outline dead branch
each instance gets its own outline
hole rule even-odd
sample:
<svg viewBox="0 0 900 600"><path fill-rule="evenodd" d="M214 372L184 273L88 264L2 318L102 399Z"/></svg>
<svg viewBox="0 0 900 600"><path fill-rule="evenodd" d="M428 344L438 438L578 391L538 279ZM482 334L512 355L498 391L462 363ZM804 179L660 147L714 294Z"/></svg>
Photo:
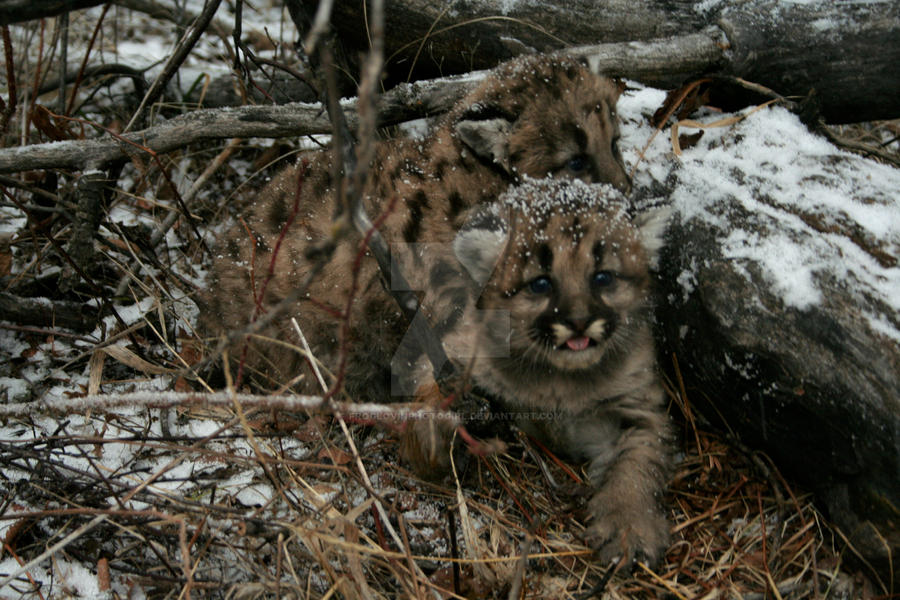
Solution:
<svg viewBox="0 0 900 600"><path fill-rule="evenodd" d="M42 327L60 327L82 332L91 330L97 326L97 310L84 303L55 300L50 300L43 298L27 298L13 295L6 292L0 292L0 311L3 315L3 320L9 321L23 325L32 325Z"/></svg>
<svg viewBox="0 0 900 600"><path fill-rule="evenodd" d="M274 138L332 133L332 124L319 105L294 103L280 106L247 106L238 108L198 110L141 131L122 135L125 139L141 144L156 152L166 153L198 142L236 137L257 137ZM608 44L570 49L570 53L587 58L595 69L616 74L647 73L673 68L684 75L716 64L723 59L716 30L702 33L644 43ZM377 103L376 126L386 126L446 111L469 91L484 73L478 72L461 77L451 77L397 86L380 97ZM20 148L0 150L0 173L52 168L81 169L91 163L101 165L126 158L125 148L116 140L100 139L36 145ZM359 123L356 100L341 105L350 131L356 131Z"/></svg>
<svg viewBox="0 0 900 600"><path fill-rule="evenodd" d="M176 73L210 23L222 0L210 0L187 33L181 40L161 73L153 83L124 131L130 130L137 123L143 123L144 114L148 107L156 102L171 79Z"/></svg>
<svg viewBox="0 0 900 600"><path fill-rule="evenodd" d="M234 108L199 110L173 118L159 125L120 136L130 144L106 136L98 139L47 143L0 150L0 173L11 173L36 169L82 169L91 164L102 165L126 159L136 143L158 153L170 152L195 143L237 137L279 138L331 133L331 123L319 104L294 103L280 106L249 106ZM434 82L434 86L408 85L390 94L379 103L379 126L385 126L446 111L474 84L474 80L448 79ZM358 122L354 101L342 104L349 127L354 130Z"/></svg>
<svg viewBox="0 0 900 600"><path fill-rule="evenodd" d="M71 11L103 4L108 0L5 0L0 6L0 25L4 25L59 15Z"/></svg>
<svg viewBox="0 0 900 600"><path fill-rule="evenodd" d="M371 28L373 42L362 75L357 103L357 131L360 142L356 143L338 97L332 62L333 39L323 34L322 47L310 49L309 58L318 77L323 95L322 102L327 108L334 138L335 163L342 171L343 183L338 189L341 214L335 218L349 220L364 239L375 258L382 273L397 283L390 292L406 318L413 336L434 367L436 375L448 376L453 370L439 339L425 319L416 318L419 312L419 301L407 283L384 239L365 211L362 198L368 168L375 156L375 136L378 123L377 92L383 61L383 4L379 1L373 5ZM299 29L310 29L311 20L296 0L290 0L288 4L291 15ZM317 15L316 23L325 21Z"/></svg>
<svg viewBox="0 0 900 600"><path fill-rule="evenodd" d="M102 217L104 191L108 184L107 175L99 171L88 171L79 177L75 186L77 198L73 233L69 239L65 249L71 259L85 271L94 258L93 238L99 227ZM67 271L60 284L62 289L70 289L78 282L74 272Z"/></svg>
<svg viewBox="0 0 900 600"><path fill-rule="evenodd" d="M236 402L247 408L262 408L268 410L303 412L328 415L339 411L345 418L366 423L379 422L398 425L408 420L426 418L449 419L454 417L450 411L436 411L431 408L423 409L421 404L394 403L390 404L334 402L332 407L322 403L322 396L270 395L236 394L225 392L203 393L185 392L161 392L150 391L118 394L103 394L61 399L42 399L30 402L5 404L0 405L0 417L20 417L45 412L59 414L70 414L90 412L111 412L123 407L168 408L179 407L209 408L214 407L233 407Z"/></svg>
<svg viewBox="0 0 900 600"><path fill-rule="evenodd" d="M9 102L5 103L0 96L0 135L5 134L9 124L10 119L15 112L17 100L15 77L15 71L13 63L13 58L12 45L8 26L4 25L2 28L2 35L4 51L7 81L9 96Z"/></svg>

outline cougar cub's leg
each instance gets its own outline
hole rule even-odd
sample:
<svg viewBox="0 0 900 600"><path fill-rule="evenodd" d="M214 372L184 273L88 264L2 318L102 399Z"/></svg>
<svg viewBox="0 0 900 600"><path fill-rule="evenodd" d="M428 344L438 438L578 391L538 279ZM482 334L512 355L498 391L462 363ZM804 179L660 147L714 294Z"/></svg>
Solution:
<svg viewBox="0 0 900 600"><path fill-rule="evenodd" d="M665 414L640 407L647 399L623 401L633 406L624 406L617 410L622 433L615 442L604 447L595 446L596 453L587 468L592 485L596 490L589 504L591 521L586 536L587 543L596 550L601 560L608 562L618 558L628 566L637 559L652 565L658 563L666 549L669 537L669 525L661 506L661 496L668 478L670 457L668 451L669 427Z"/></svg>
<svg viewBox="0 0 900 600"><path fill-rule="evenodd" d="M415 418L408 421L400 437L400 455L422 479L432 480L440 479L450 471L450 454L453 435L459 423L458 419L447 411L446 400L435 382L420 386L415 399L422 409L422 418Z"/></svg>

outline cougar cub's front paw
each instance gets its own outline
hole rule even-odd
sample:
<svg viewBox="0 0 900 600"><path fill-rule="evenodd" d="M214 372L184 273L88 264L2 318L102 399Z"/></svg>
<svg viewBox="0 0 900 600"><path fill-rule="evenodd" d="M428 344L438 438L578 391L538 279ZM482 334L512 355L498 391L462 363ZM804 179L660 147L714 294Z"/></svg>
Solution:
<svg viewBox="0 0 900 600"><path fill-rule="evenodd" d="M586 533L586 541L596 552L601 561L608 563L616 559L623 561L626 568L630 568L636 560L652 566L657 564L665 552L669 538L669 523L655 506L638 505L630 506L601 506L601 497L595 497L591 503L592 521Z"/></svg>
<svg viewBox="0 0 900 600"><path fill-rule="evenodd" d="M421 412L407 422L400 438L400 454L417 474L424 479L434 480L439 479L450 471L450 454L452 437L460 421L453 414L440 410L444 400L436 385L426 390L420 390L417 395Z"/></svg>

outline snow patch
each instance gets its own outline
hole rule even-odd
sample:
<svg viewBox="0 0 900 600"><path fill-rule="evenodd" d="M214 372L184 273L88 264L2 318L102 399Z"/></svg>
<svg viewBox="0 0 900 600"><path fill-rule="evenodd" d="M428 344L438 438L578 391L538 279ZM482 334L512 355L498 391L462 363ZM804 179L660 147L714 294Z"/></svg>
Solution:
<svg viewBox="0 0 900 600"><path fill-rule="evenodd" d="M745 110L746 119L728 127L704 129L699 142L675 158L668 132L658 135L646 120L666 98L663 92L630 83L617 108L623 125L620 145L628 167L644 152L635 177L635 190L646 193L664 186L672 189L670 200L685 225L696 220L718 229L726 260L733 259L744 266L755 265L785 306L806 309L823 301L820 281L844 281L866 303L873 298L900 313L900 269L879 256L900 257L900 170L842 151L823 138L812 133L789 111L781 107ZM888 318L872 318L873 327L892 338L900 334ZM681 273L679 281L687 294L692 273ZM723 117L712 113L698 120L710 123ZM735 218L746 225L733 231ZM752 269L737 269L750 278ZM683 133L692 134L697 130L684 127Z"/></svg>

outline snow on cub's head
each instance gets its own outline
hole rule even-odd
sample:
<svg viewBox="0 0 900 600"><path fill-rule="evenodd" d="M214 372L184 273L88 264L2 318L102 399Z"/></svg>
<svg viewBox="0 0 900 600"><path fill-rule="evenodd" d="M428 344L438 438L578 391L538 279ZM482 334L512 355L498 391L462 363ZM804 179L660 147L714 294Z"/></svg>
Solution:
<svg viewBox="0 0 900 600"><path fill-rule="evenodd" d="M660 247L669 211L661 207L632 216L626 199L610 186L547 179L530 181L505 193L496 203L478 208L454 240L454 253L475 281L484 286L477 305L487 314L509 313L509 326L492 327L487 320L482 322L487 337L503 336L494 343L509 343L509 362L571 371L592 368L614 352L628 351L631 334L648 327L650 318L650 271Z"/></svg>

